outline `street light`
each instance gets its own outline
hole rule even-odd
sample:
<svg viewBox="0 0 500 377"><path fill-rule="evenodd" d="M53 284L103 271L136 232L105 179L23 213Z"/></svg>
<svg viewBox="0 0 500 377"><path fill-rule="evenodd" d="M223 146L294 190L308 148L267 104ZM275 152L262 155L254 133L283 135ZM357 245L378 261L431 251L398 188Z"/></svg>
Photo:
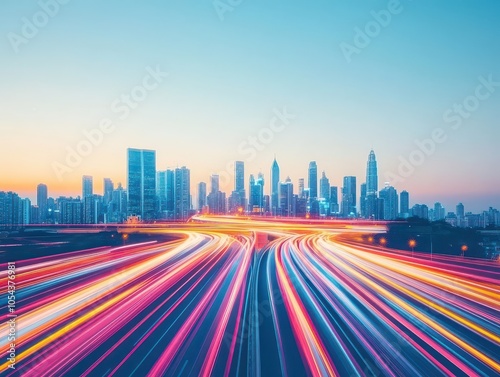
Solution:
<svg viewBox="0 0 500 377"><path fill-rule="evenodd" d="M380 241L379 241L382 246L384 246L388 243L387 242L386 238L381 238Z"/></svg>
<svg viewBox="0 0 500 377"><path fill-rule="evenodd" d="M410 248L412 249L412 258L414 255L414 249L417 243L416 242L414 239L410 239L408 243Z"/></svg>
<svg viewBox="0 0 500 377"><path fill-rule="evenodd" d="M464 245L461 246L462 256L463 257L465 256L465 252L468 250L468 246L464 244Z"/></svg>

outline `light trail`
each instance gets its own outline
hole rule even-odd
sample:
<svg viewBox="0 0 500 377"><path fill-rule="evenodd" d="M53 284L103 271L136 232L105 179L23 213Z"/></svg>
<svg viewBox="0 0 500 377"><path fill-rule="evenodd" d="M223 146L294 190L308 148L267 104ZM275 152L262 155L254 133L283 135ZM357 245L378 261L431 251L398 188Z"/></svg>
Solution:
<svg viewBox="0 0 500 377"><path fill-rule="evenodd" d="M16 263L17 358L15 371L7 368L9 362L2 361L0 372L5 375L41 376L204 375L238 376L301 375L323 376L382 375L393 376L430 375L500 376L500 264L491 261L456 258L434 254L432 259L361 242L360 234L385 232L385 223L308 221L199 216L189 223L123 228L119 231L171 235L172 241L153 241L114 247L102 247L34 258ZM1 313L7 313L5 283L0 289ZM0 331L7 332L7 314L2 314ZM2 337L1 349L8 349L8 342ZM259 244L262 236L270 238L266 245ZM1 279L6 277L6 265L2 264Z"/></svg>

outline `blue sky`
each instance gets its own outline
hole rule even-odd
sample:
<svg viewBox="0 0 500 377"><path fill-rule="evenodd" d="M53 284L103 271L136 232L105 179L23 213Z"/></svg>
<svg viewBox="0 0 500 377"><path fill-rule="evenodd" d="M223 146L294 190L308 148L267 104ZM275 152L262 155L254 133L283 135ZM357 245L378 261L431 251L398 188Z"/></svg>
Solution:
<svg viewBox="0 0 500 377"><path fill-rule="evenodd" d="M296 185L299 177L305 177L309 160L317 160L319 171L325 170L332 183L340 186L344 175L355 175L363 182L369 148L375 148L382 186L388 172L398 173L401 158L407 159L416 148L415 141L429 138L435 128L442 128L448 137L410 176L393 183L398 190L409 190L412 203L441 201L450 208L462 200L468 209L479 210L489 205L500 207L500 178L496 171L498 159L500 86L455 131L442 119L445 111L474 93L482 75L500 81L499 2L400 0L397 13L348 63L340 47L341 43L353 44L357 28L364 30L374 19L372 12L388 11L390 1L280 1L244 0L220 19L212 1L68 1L16 54L9 40L10 33L22 34L23 18L30 20L42 9L36 1L10 1L0 4L0 109L2 116L0 123L2 160L13 161L0 166L0 190L14 189L29 196L38 182L47 182L53 194L65 192L79 194L82 174L91 174L99 184L105 176L125 183L125 148L130 147L156 149L158 168L186 165L191 168L193 186L213 172L224 171L228 161L246 160L246 174L263 171L267 176L275 153L285 176L289 174ZM170 74L125 120L117 120L115 129L60 181L54 173L54 162L64 163L68 147L74 147L83 139L82 132L96 127L103 117L118 118L110 109L112 102L142 82L148 67L159 67ZM268 126L276 109L285 108L296 117L281 131L250 161L237 148Z"/></svg>

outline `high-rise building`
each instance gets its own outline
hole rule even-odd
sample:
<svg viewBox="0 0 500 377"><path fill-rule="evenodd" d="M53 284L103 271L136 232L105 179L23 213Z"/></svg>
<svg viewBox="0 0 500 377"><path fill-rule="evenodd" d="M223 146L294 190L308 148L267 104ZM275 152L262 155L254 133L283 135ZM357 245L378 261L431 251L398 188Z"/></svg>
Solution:
<svg viewBox="0 0 500 377"><path fill-rule="evenodd" d="M326 176L325 172L323 170L322 175L322 177L320 179L320 198L322 198L326 200L327 201L329 201L330 197L330 184L329 180Z"/></svg>
<svg viewBox="0 0 500 377"><path fill-rule="evenodd" d="M383 209L378 207L379 201L377 200L378 190L378 178L377 163L375 154L373 150L371 150L368 157L366 173L366 193L364 197L364 203L361 204L362 208L362 216L366 218L373 219L380 219L379 215Z"/></svg>
<svg viewBox="0 0 500 377"><path fill-rule="evenodd" d="M407 218L410 216L409 197L409 193L405 190L400 193L400 216L403 218Z"/></svg>
<svg viewBox="0 0 500 377"><path fill-rule="evenodd" d="M428 205L422 204L423 205L417 204L416 204L412 207L411 212L411 216L418 217L424 219L429 219L429 210L427 206Z"/></svg>
<svg viewBox="0 0 500 377"><path fill-rule="evenodd" d="M235 164L235 183L234 190L236 191L243 192L245 191L244 182L244 162L242 161L236 161Z"/></svg>
<svg viewBox="0 0 500 377"><path fill-rule="evenodd" d="M367 185L366 183L362 183L360 187L361 194L360 195L360 213L362 218L367 218L366 203L367 205Z"/></svg>
<svg viewBox="0 0 500 377"><path fill-rule="evenodd" d="M127 174L127 203L128 207L127 216L140 216L141 220L149 221L155 219L156 215L156 152L152 150L135 149L129 148L127 151L128 155Z"/></svg>
<svg viewBox="0 0 500 377"><path fill-rule="evenodd" d="M375 153L372 149L369 154L367 165L366 178L366 189L367 195L372 194L377 194L378 188L378 180L377 165Z"/></svg>
<svg viewBox="0 0 500 377"><path fill-rule="evenodd" d="M82 192L83 214L83 224L92 224L96 223L95 220L95 213L94 211L95 207L93 189L93 176L84 175L82 178Z"/></svg>
<svg viewBox="0 0 500 377"><path fill-rule="evenodd" d="M357 212L356 207L356 177L352 176L347 176L343 178L342 197L342 204L341 211L343 217L356 217Z"/></svg>
<svg viewBox="0 0 500 377"><path fill-rule="evenodd" d="M112 199L110 221L112 222L116 222L120 223L126 220L127 216L127 193L123 188L121 183L118 183L117 188L113 191L113 195Z"/></svg>
<svg viewBox="0 0 500 377"><path fill-rule="evenodd" d="M163 219L167 219L167 212L166 208L167 204L166 175L167 175L166 171L158 171L156 179L156 192L157 202L158 218Z"/></svg>
<svg viewBox="0 0 500 377"><path fill-rule="evenodd" d="M294 204L293 199L294 196L293 191L293 184L288 176L286 181L280 184L280 216L291 217L295 216Z"/></svg>
<svg viewBox="0 0 500 377"><path fill-rule="evenodd" d="M43 184L39 184L37 187L37 205L39 209L38 211L38 215L39 215L37 219L33 219L33 222L43 223L45 222L47 218L48 204L48 190L47 185Z"/></svg>
<svg viewBox="0 0 500 377"><path fill-rule="evenodd" d="M338 187L336 186L331 186L330 189L330 212L331 214L335 214L339 213L338 191Z"/></svg>
<svg viewBox="0 0 500 377"><path fill-rule="evenodd" d="M388 184L379 192L379 198L383 200L383 220L395 220L398 216L399 211L398 210L399 206L398 205L398 195L396 189Z"/></svg>
<svg viewBox="0 0 500 377"><path fill-rule="evenodd" d="M92 176L84 175L82 178L82 199L83 201L86 197L94 195L93 194L93 178Z"/></svg>
<svg viewBox="0 0 500 377"><path fill-rule="evenodd" d="M264 179L262 173L259 173L258 178L255 180L254 175L250 175L249 190L249 207L248 211L252 214L263 214L264 210Z"/></svg>
<svg viewBox="0 0 500 377"><path fill-rule="evenodd" d="M219 192L219 175L215 174L212 174L210 178L211 185L210 189L210 193L215 193Z"/></svg>
<svg viewBox="0 0 500 377"><path fill-rule="evenodd" d="M21 215L22 220L22 224L26 225L31 223L31 203L30 199L26 198L24 199L22 199L22 217Z"/></svg>
<svg viewBox="0 0 500 377"><path fill-rule="evenodd" d="M271 169L271 193L270 197L271 205L271 211L272 215L276 216L279 211L279 189L280 175L280 171L279 166L275 157Z"/></svg>
<svg viewBox="0 0 500 377"><path fill-rule="evenodd" d="M103 183L103 196L104 204L106 204L106 205L110 202L111 202L114 189L114 185L111 179L109 178L104 178Z"/></svg>
<svg viewBox="0 0 500 377"><path fill-rule="evenodd" d="M185 167L175 168L174 181L174 218L177 220L187 220L190 215L190 205L191 201L190 186L190 171Z"/></svg>
<svg viewBox="0 0 500 377"><path fill-rule="evenodd" d="M441 204L440 202L436 202L434 205L434 215L432 220L435 221L444 220L445 218L445 209Z"/></svg>
<svg viewBox="0 0 500 377"><path fill-rule="evenodd" d="M197 209L201 212L206 205L207 203L207 196L206 183L204 182L200 182L198 185L198 204Z"/></svg>
<svg viewBox="0 0 500 377"><path fill-rule="evenodd" d="M456 206L456 210L457 224L459 227L464 227L465 225L465 209L463 204L461 203L460 203Z"/></svg>
<svg viewBox="0 0 500 377"><path fill-rule="evenodd" d="M236 161L235 164L234 170L235 179L234 190L230 196L229 201L230 202L229 209L231 212L235 213L243 211L246 205L246 195L244 179L244 161Z"/></svg>
<svg viewBox="0 0 500 377"><path fill-rule="evenodd" d="M299 178L298 183L298 197L300 198L304 198L304 191L305 187L304 178Z"/></svg>
<svg viewBox="0 0 500 377"><path fill-rule="evenodd" d="M211 184L211 188L210 192L207 197L207 202L209 209L209 213L216 215L225 214L226 210L226 195L219 190L219 176L214 174L210 178Z"/></svg>
<svg viewBox="0 0 500 377"><path fill-rule="evenodd" d="M167 171L166 169L166 206L167 218L169 219L174 219L175 199L174 193L175 183L174 178L175 174L174 170L172 170L168 169Z"/></svg>
<svg viewBox="0 0 500 377"><path fill-rule="evenodd" d="M311 161L309 164L308 175L308 182L310 193L310 199L316 199L318 196L318 189L317 184L318 186L317 169L317 165L315 161Z"/></svg>

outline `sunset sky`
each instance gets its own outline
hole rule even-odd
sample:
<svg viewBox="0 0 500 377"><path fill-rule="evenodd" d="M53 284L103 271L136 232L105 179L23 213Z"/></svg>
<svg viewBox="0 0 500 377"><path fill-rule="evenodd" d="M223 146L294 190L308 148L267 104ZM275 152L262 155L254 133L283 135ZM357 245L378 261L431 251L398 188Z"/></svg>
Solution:
<svg viewBox="0 0 500 377"><path fill-rule="evenodd" d="M245 161L246 186L249 174L261 171L266 175L266 194L269 190L269 171L275 154L284 180L288 174L296 185L299 178L307 176L308 162L316 159L320 176L324 169L332 185L342 186L342 176L353 175L363 184L368 154L372 147L377 155L380 187L401 169L401 159L418 156L416 143L439 133L442 140L403 181L391 181L397 189L410 191L410 204L442 202L450 212L460 200L468 211L479 211L491 206L500 208L499 142L500 88L500 3L496 1L335 1L249 0L233 6L227 1L71 1L58 7L33 36L26 37L27 24L45 22L38 1L9 1L0 3L0 190L11 190L34 199L37 183L47 183L50 196L81 195L81 177L85 174L94 176L94 192L102 193L102 178L107 177L126 186L126 148L131 147L157 150L157 170L184 165L191 169L192 196L199 181L209 182L209 174L226 171L226 164L235 160ZM113 121L114 129L59 180L53 166L65 163L69 148L75 149L85 139L84 132L98 128L103 119ZM145 80L150 87L142 101L126 115L116 110L123 95L128 95ZM249 137L268 137L255 155L249 151ZM276 112L284 109L295 116L288 124L273 121ZM453 104L461 104L474 110L452 121ZM373 36L360 48L357 31L367 29ZM157 69L169 74L158 82L146 77ZM342 47L349 45L358 49L347 59ZM214 4L226 4L226 13L219 14ZM261 131L272 123L280 126L278 131ZM222 188L228 193L232 188L232 182Z"/></svg>

